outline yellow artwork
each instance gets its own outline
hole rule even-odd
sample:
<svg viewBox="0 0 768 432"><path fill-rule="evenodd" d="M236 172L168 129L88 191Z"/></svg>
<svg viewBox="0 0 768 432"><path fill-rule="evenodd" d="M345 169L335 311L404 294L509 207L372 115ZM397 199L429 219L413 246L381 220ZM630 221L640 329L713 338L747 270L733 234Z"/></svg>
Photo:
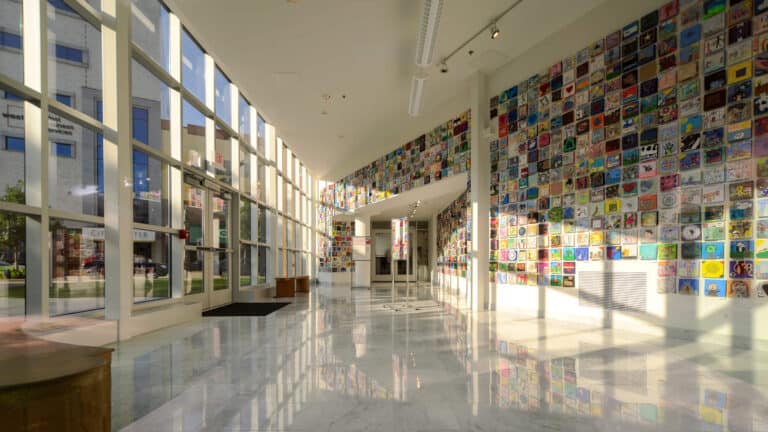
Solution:
<svg viewBox="0 0 768 432"><path fill-rule="evenodd" d="M742 81L748 79L752 77L752 62L748 60L728 67L727 74L727 78L728 84L730 84Z"/></svg>
<svg viewBox="0 0 768 432"><path fill-rule="evenodd" d="M704 278L722 278L724 274L724 265L723 261L715 260L703 260L701 271Z"/></svg>
<svg viewBox="0 0 768 432"><path fill-rule="evenodd" d="M605 201L605 212L608 213L619 213L621 210L621 201L618 199L609 199Z"/></svg>
<svg viewBox="0 0 768 432"><path fill-rule="evenodd" d="M604 232L602 231L594 231L590 233L590 245L602 245L604 241Z"/></svg>

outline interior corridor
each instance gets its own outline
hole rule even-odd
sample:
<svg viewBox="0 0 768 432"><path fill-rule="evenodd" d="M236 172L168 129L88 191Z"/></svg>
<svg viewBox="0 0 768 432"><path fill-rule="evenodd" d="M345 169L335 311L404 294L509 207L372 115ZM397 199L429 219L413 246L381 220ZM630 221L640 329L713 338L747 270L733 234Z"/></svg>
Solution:
<svg viewBox="0 0 768 432"><path fill-rule="evenodd" d="M442 293L423 283L409 299L401 286L395 303L409 305L393 312L391 285L380 284L372 290L354 289L345 296L325 297L323 285L267 317L211 318L141 336L115 346L113 366L113 429L131 431L336 431L372 429L405 431L532 430L575 431L615 430L630 431L759 431L768 428L768 353L755 350L741 351L722 346L670 339L488 312L474 313L466 309L458 293Z"/></svg>

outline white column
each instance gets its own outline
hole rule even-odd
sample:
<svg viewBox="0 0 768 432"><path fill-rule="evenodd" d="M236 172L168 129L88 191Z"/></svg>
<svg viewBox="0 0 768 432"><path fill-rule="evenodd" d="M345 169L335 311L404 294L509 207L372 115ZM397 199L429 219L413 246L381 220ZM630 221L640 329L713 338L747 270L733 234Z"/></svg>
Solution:
<svg viewBox="0 0 768 432"><path fill-rule="evenodd" d="M174 159L182 161L182 101L181 94L175 90L170 90L169 110L170 118L170 154ZM184 248L185 240L175 236L171 236L171 272L172 298L180 298L184 296L183 281L183 271L185 252ZM184 228L184 189L181 169L171 169L170 191L179 191L171 194L170 200L171 214L171 226L176 229ZM170 73L176 80L181 81L181 23L176 15L170 13L169 20L170 54Z"/></svg>
<svg viewBox="0 0 768 432"><path fill-rule="evenodd" d="M123 329L130 318L133 301L133 244L132 227L133 223L132 200L131 81L131 55L130 40L131 8L130 3L119 0L102 0L102 10L109 24L102 24L103 114L104 200L106 287L106 319L118 321L119 335L122 339Z"/></svg>
<svg viewBox="0 0 768 432"><path fill-rule="evenodd" d="M437 246L437 213L431 216L429 223L429 261L428 265L430 270L430 279L434 285L436 281L437 271L437 253L438 255Z"/></svg>
<svg viewBox="0 0 768 432"><path fill-rule="evenodd" d="M28 101L24 101L25 142L25 186L26 204L42 208L40 217L26 217L26 268L35 270L26 273L26 312L28 317L44 319L48 317L49 288L50 282L48 196L48 156L49 152L48 135L48 107L46 98L42 98L40 106ZM46 2L35 0L23 0L23 18L24 84L31 89L39 91L43 94L47 93L47 40L41 36L47 33Z"/></svg>
<svg viewBox="0 0 768 432"><path fill-rule="evenodd" d="M488 99L486 95L486 85L485 76L478 71L470 79L470 98L471 120L470 136L471 154L471 166L470 177L471 181L472 231L472 246L469 252L471 260L471 277L470 282L472 310L477 311L486 309L488 305L489 280L488 276L489 268L489 221L490 199L489 193L490 187L490 164L489 147L483 137L483 133L488 123Z"/></svg>
<svg viewBox="0 0 768 432"><path fill-rule="evenodd" d="M371 288L371 253L370 248L368 248L367 261L355 261L354 286ZM370 216L356 216L354 222L355 236L363 236L370 237L371 230L370 227L371 223Z"/></svg>

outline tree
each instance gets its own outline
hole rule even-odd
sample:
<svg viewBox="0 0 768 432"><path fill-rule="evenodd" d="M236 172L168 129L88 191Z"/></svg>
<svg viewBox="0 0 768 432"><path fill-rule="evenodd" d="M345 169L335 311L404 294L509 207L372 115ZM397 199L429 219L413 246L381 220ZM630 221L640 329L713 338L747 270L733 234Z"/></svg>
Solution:
<svg viewBox="0 0 768 432"><path fill-rule="evenodd" d="M25 216L7 212L0 212L0 252L12 251L15 269L18 270L19 260L19 255L23 248L26 235L25 222ZM0 201L25 204L24 184L20 179L14 186L6 186L5 194L0 199Z"/></svg>

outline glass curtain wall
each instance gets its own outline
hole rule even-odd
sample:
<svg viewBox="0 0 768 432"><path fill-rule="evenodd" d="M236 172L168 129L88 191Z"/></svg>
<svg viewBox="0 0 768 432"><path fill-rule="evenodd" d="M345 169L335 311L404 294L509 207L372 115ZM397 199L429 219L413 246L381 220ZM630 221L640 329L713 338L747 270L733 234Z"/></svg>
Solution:
<svg viewBox="0 0 768 432"><path fill-rule="evenodd" d="M134 303L156 301L184 295L184 244L176 235L185 225L184 206L191 198L183 180L188 172L201 175L230 197L228 210L215 213L221 226L240 227L239 241L225 243L234 253L216 256L217 288L266 284L278 269L301 274L306 266L297 266L298 256L314 255L311 238L314 234L311 219L302 215L316 202L302 162L283 142L278 146L274 128L228 77L225 66L215 64L204 47L163 2L156 0L130 0L130 35L116 35L130 39L131 94L122 100L104 100L110 93L101 90L117 66L102 58L102 52L115 47L102 45L102 31L113 29L113 20L102 20L99 0L40 0L41 13L23 17L21 0L0 0L0 108L6 119L0 125L0 317L39 313L53 316L104 309L110 247L106 240L110 227L105 225L105 205L113 192L104 184L118 177L127 166L108 163L114 155L104 136L104 121L121 106L130 107L130 126L117 131L119 138L131 143L129 163L130 203L120 203L120 208L130 209L132 264ZM47 48L24 45L24 35L41 28L39 18L45 18ZM47 75L34 82L35 72L23 70L28 54L46 62ZM35 138L44 127L48 132L46 142L26 140L31 129ZM27 274L27 265L49 269L45 274ZM281 263L272 263L279 239ZM30 286L46 292L42 295L29 295ZM237 267L239 279L231 274Z"/></svg>

